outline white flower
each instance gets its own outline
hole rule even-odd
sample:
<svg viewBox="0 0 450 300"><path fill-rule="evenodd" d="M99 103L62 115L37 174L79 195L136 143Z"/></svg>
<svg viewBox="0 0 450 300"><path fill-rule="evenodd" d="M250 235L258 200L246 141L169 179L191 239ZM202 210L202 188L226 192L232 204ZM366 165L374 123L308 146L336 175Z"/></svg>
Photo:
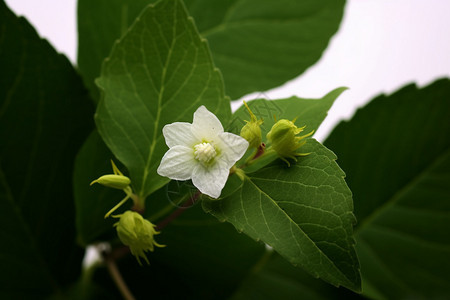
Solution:
<svg viewBox="0 0 450 300"><path fill-rule="evenodd" d="M193 123L177 122L164 126L163 133L166 143L170 149L165 154L157 170L158 174L176 180L185 180L192 179L193 184L203 193L214 198L218 198L227 180L230 168L243 156L249 145L245 139L232 133L224 132L222 125L217 117L203 106L200 106L194 114Z"/></svg>

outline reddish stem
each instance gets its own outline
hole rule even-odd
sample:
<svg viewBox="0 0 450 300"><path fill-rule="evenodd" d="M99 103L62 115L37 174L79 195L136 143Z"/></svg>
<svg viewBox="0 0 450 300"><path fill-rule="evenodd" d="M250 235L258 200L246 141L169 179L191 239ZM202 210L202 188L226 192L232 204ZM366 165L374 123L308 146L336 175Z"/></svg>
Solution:
<svg viewBox="0 0 450 300"><path fill-rule="evenodd" d="M117 266L113 257L109 256L104 256L105 258L105 262L111 277L114 282L122 295L126 300L135 300L134 296L129 289L120 272Z"/></svg>
<svg viewBox="0 0 450 300"><path fill-rule="evenodd" d="M265 143L261 143L261 144L258 148L258 150L254 157L251 159L253 160L257 159L259 157L263 154L264 154L265 150Z"/></svg>
<svg viewBox="0 0 450 300"><path fill-rule="evenodd" d="M202 192L198 191L196 193L185 202L184 202L182 206L180 207L167 217L157 224L156 229L158 231L159 231L165 227L171 222L184 212L186 210L194 204L201 194L201 193Z"/></svg>

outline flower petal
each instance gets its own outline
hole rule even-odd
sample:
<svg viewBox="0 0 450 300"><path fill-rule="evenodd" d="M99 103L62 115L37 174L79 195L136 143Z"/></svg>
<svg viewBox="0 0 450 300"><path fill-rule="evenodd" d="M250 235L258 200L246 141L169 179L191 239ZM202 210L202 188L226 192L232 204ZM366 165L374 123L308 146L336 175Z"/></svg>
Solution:
<svg viewBox="0 0 450 300"><path fill-rule="evenodd" d="M249 146L248 141L241 137L232 133L225 132L219 134L215 141L218 145L219 149L221 150L221 154L218 159L224 162L226 167L230 168L244 155L247 150Z"/></svg>
<svg viewBox="0 0 450 300"><path fill-rule="evenodd" d="M177 145L181 145L189 147L193 147L197 143L199 142L197 138L193 135L191 130L192 124L184 122L176 122L171 124L165 125L162 131L165 138L166 144L171 148Z"/></svg>
<svg viewBox="0 0 450 300"><path fill-rule="evenodd" d="M229 175L229 168L224 167L224 165L217 161L214 165L207 167L201 164L197 165L192 175L192 182L202 193L207 195L213 198L218 198L220 195Z"/></svg>
<svg viewBox="0 0 450 300"><path fill-rule="evenodd" d="M200 106L194 114L192 126L192 133L197 137L201 139L206 139L209 141L211 140L219 134L224 132L223 127L219 119L204 106Z"/></svg>
<svg viewBox="0 0 450 300"><path fill-rule="evenodd" d="M190 179L192 175L194 170L199 163L195 160L194 155L193 149L188 147L178 145L171 148L167 151L162 159L157 171L158 174L175 180L186 180Z"/></svg>

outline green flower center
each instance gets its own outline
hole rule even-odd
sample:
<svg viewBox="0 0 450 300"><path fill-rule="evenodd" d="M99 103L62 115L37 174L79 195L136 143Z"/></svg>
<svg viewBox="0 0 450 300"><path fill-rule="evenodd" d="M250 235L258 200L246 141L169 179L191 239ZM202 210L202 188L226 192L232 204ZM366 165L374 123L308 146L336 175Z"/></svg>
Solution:
<svg viewBox="0 0 450 300"><path fill-rule="evenodd" d="M199 161L206 164L212 161L217 155L216 149L210 143L204 142L194 146L194 157Z"/></svg>

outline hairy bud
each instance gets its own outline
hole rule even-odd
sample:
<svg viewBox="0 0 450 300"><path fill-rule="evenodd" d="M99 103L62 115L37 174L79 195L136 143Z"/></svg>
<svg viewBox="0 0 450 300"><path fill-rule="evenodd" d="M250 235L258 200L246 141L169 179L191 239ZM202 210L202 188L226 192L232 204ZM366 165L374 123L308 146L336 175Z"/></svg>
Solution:
<svg viewBox="0 0 450 300"><path fill-rule="evenodd" d="M297 150L306 143L305 138L313 134L314 131L302 136L296 136L304 130L305 126L299 128L294 124L295 120L291 121L283 119L275 123L267 135L267 137L272 147L283 160L290 166L290 162L286 159L289 158L296 160L296 156L304 156L309 154L307 153L298 153Z"/></svg>
<svg viewBox="0 0 450 300"><path fill-rule="evenodd" d="M138 260L139 264L141 264L140 257L144 258L148 265L149 262L144 252L148 251L154 252L154 246L161 247L165 246L157 243L154 239L154 235L160 234L155 229L156 225L143 218L140 214L132 211L127 211L120 216L120 221L114 224L116 228L119 237L123 244L129 246L131 252Z"/></svg>
<svg viewBox="0 0 450 300"><path fill-rule="evenodd" d="M249 147L258 148L261 144L262 139L261 136L261 131L260 126L263 122L262 118L259 121L250 109L246 102L244 100L244 104L247 109L249 113L251 118L250 121L246 121L246 123L241 130L240 135L242 137L248 141L249 143Z"/></svg>

